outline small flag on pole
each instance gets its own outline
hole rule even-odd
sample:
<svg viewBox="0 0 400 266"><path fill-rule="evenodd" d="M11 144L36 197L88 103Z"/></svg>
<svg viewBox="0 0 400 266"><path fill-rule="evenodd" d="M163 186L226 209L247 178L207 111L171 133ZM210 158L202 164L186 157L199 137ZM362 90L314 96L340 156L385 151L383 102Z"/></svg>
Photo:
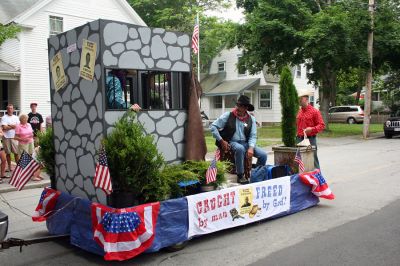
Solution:
<svg viewBox="0 0 400 266"><path fill-rule="evenodd" d="M194 53L197 54L198 54L199 50L199 22L197 18L196 20L193 32L192 39L192 48Z"/></svg>
<svg viewBox="0 0 400 266"><path fill-rule="evenodd" d="M18 191L22 189L31 178L36 171L40 169L40 164L35 161L29 154L24 151L23 152L20 159L21 160L19 160L10 180L10 185L16 187Z"/></svg>
<svg viewBox="0 0 400 266"><path fill-rule="evenodd" d="M106 194L110 194L112 191L112 186L110 174L108 166L106 154L104 148L100 150L98 162L95 170L94 185L95 187L102 188L105 192Z"/></svg>
<svg viewBox="0 0 400 266"><path fill-rule="evenodd" d="M298 165L299 171L300 173L305 171L304 161L303 163L301 155L300 150L300 149L297 149L297 150L294 160Z"/></svg>
<svg viewBox="0 0 400 266"><path fill-rule="evenodd" d="M207 170L206 175L206 184L217 181L216 180L217 170L217 166L216 164L217 162L220 158L220 151L218 148L215 153L215 156L211 163L211 164Z"/></svg>

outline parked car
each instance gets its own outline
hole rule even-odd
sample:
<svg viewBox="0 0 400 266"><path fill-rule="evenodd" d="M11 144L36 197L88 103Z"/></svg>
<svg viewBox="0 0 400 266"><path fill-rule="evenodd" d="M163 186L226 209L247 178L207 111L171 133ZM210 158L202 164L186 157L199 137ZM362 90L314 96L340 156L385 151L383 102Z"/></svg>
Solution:
<svg viewBox="0 0 400 266"><path fill-rule="evenodd" d="M400 110L399 110L396 112L391 114L391 115L388 119L384 124L383 126L384 130L384 134L386 138L392 138L392 136L396 135L400 135Z"/></svg>
<svg viewBox="0 0 400 266"><path fill-rule="evenodd" d="M0 211L0 243L3 242L6 238L8 230L8 216L4 213Z"/></svg>
<svg viewBox="0 0 400 266"><path fill-rule="evenodd" d="M345 122L349 124L362 123L364 118L364 113L363 109L359 106L334 106L329 109L328 121L331 122Z"/></svg>

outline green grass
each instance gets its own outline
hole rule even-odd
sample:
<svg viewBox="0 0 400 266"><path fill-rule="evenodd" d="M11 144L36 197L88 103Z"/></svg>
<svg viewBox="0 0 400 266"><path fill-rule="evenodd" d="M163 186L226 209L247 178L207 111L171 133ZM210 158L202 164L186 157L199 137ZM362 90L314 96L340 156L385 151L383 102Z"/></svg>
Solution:
<svg viewBox="0 0 400 266"><path fill-rule="evenodd" d="M363 128L363 124L342 124L336 123L334 124L329 124L329 130L330 131L326 130L324 132L319 134L320 137L324 137L331 138L348 136L353 135L358 135L362 136ZM370 129L370 133L377 133L382 132L383 135L383 125L381 124L370 124L369 131Z"/></svg>
<svg viewBox="0 0 400 266"><path fill-rule="evenodd" d="M215 140L208 131L205 133L206 137L205 136L206 141L207 151L209 152L213 152L216 150L215 141ZM257 142L257 146L262 147L264 147L280 143L281 141L268 140L264 139L259 139Z"/></svg>
<svg viewBox="0 0 400 266"><path fill-rule="evenodd" d="M325 131L319 134L318 137L330 138L343 137L345 136L358 135L362 136L363 124L350 124L331 123L329 126L329 131ZM281 143L281 129L280 125L275 125L273 126L264 126L257 129L258 140L257 141L257 146L262 147L268 146ZM207 149L208 153L209 152L215 151L216 147L215 144L215 140L209 131L206 131L205 134ZM383 128L382 124L370 124L370 133L376 133L383 132Z"/></svg>
<svg viewBox="0 0 400 266"><path fill-rule="evenodd" d="M257 129L257 133L258 139L270 138L274 138L281 139L281 126L279 125L276 125L272 126L264 126Z"/></svg>

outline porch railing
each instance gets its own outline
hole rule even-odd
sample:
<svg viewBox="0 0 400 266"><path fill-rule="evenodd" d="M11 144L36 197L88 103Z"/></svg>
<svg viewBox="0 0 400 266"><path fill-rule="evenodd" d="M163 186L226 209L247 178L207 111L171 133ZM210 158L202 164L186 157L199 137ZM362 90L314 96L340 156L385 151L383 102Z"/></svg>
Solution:
<svg viewBox="0 0 400 266"><path fill-rule="evenodd" d="M7 112L7 110L0 110L0 117L4 116ZM18 116L20 111L18 110L14 110L14 115Z"/></svg>

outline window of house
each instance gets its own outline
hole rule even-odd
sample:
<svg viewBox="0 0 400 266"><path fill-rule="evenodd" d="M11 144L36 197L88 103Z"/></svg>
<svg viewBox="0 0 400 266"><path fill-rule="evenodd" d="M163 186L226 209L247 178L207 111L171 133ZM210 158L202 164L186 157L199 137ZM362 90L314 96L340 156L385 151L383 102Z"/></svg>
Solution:
<svg viewBox="0 0 400 266"><path fill-rule="evenodd" d="M272 89L262 89L260 90L259 91L259 108L272 108Z"/></svg>
<svg viewBox="0 0 400 266"><path fill-rule="evenodd" d="M374 101L380 101L379 92L372 92L371 95L371 100Z"/></svg>
<svg viewBox="0 0 400 266"><path fill-rule="evenodd" d="M213 97L214 103L214 108L222 108L222 96L215 96Z"/></svg>
<svg viewBox="0 0 400 266"><path fill-rule="evenodd" d="M189 73L153 71L146 71L131 69L105 69L106 83L106 105L108 110L117 110L126 109L131 105L136 103L145 110L164 110L183 109L187 108L187 88Z"/></svg>
<svg viewBox="0 0 400 266"><path fill-rule="evenodd" d="M49 25L50 30L49 32L50 36L52 36L63 32L63 18L61 17L54 16L50 16L49 19Z"/></svg>
<svg viewBox="0 0 400 266"><path fill-rule="evenodd" d="M246 69L243 63L239 62L242 60L240 60L242 56L240 55L238 55L237 67L238 73L239 76L246 75Z"/></svg>
<svg viewBox="0 0 400 266"><path fill-rule="evenodd" d="M218 72L224 72L227 70L225 69L226 63L225 62L218 62Z"/></svg>
<svg viewBox="0 0 400 266"><path fill-rule="evenodd" d="M312 96L309 96L309 101L310 105L314 106L314 102L315 100L314 96L310 95Z"/></svg>
<svg viewBox="0 0 400 266"><path fill-rule="evenodd" d="M297 78L301 78L301 65L297 65L296 68L296 76Z"/></svg>
<svg viewBox="0 0 400 266"><path fill-rule="evenodd" d="M234 108L236 105L237 100L238 96L236 95L229 95L225 96L225 108Z"/></svg>

